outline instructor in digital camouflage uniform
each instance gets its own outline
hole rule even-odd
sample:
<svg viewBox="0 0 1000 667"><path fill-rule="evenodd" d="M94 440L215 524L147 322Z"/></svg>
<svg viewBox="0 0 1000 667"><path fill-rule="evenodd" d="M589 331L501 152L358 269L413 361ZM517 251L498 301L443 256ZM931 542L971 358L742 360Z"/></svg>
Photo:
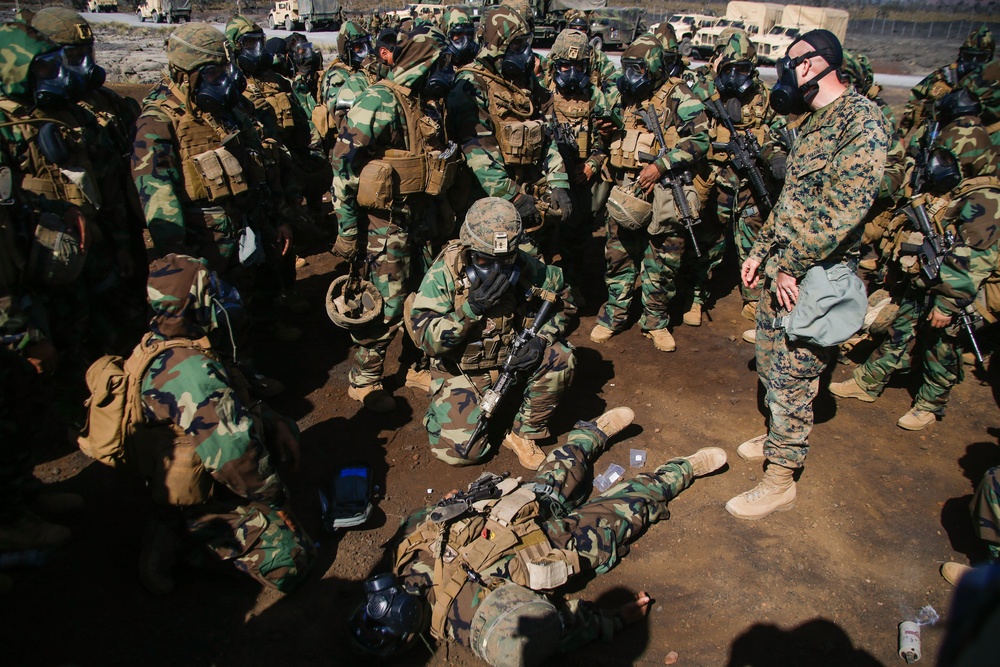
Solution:
<svg viewBox="0 0 1000 667"><path fill-rule="evenodd" d="M472 205L461 228L460 240L447 246L423 279L408 311L408 326L416 343L431 359L431 402L423 419L434 455L455 466L478 463L491 452L485 437L462 456L457 448L467 444L480 417L482 395L495 381L516 336L531 324L539 298L558 299L557 309L534 339L524 346L513 364L526 380L524 389L512 389L510 394L524 396L511 429L502 444L515 452L524 468L537 469L545 457L534 441L549 437L548 420L571 381L576 363L570 346L563 340L569 316L575 312L560 268L548 266L517 248L523 229L519 214L511 203L497 198L483 198Z"/></svg>
<svg viewBox="0 0 1000 667"><path fill-rule="evenodd" d="M875 104L843 84L838 75L843 60L841 42L827 30L814 30L803 35L790 45L786 57L778 61L779 80L771 92L771 105L780 113L799 113L812 109L789 155L786 179L781 194L742 267L742 283L752 289L764 280L757 312L756 349L757 372L766 391L766 403L770 412L768 433L741 444L738 451L746 459L768 458L765 474L758 486L729 500L725 508L737 518L756 519L794 507L796 492L793 474L804 465L813 421L813 401L819 389L819 378L835 350L790 341L783 329L775 325L775 319L792 311L799 299L799 283L812 266L842 264L856 270L864 218L876 196L889 150L891 127Z"/></svg>
<svg viewBox="0 0 1000 667"><path fill-rule="evenodd" d="M126 448L127 461L146 481L156 509L147 526L140 564L141 581L152 593L169 594L174 585L170 570L187 545L210 553L264 584L284 592L292 589L307 575L314 553L311 540L298 525L277 467L296 467L299 454L297 426L249 398L241 374L223 364L210 346L209 336L224 335L240 306L238 296L200 259L172 254L151 264L148 291L153 316L150 331L132 354L149 360L139 386L144 423L138 427L134 441Z"/></svg>
<svg viewBox="0 0 1000 667"><path fill-rule="evenodd" d="M670 516L666 505L697 478L722 468L727 458L722 448L703 448L691 456L672 459L654 470L619 483L584 503L587 491L581 484L594 461L608 446L608 441L635 418L629 408L614 408L591 422L578 422L564 445L551 452L539 472L527 483L509 479L499 483L504 497L475 505L480 514L462 514L439 524L430 518L438 507L430 506L407 517L399 532L391 571L367 579L367 600L354 611L350 620L353 643L363 651L386 659L415 645L417 636L429 631L434 640L461 643L493 667L531 667L545 664L558 653L572 650L598 639L609 641L626 625L643 619L653 601L645 591L616 611L602 610L583 600L565 600L557 594L569 579L609 572L628 553L631 544L647 527Z"/></svg>

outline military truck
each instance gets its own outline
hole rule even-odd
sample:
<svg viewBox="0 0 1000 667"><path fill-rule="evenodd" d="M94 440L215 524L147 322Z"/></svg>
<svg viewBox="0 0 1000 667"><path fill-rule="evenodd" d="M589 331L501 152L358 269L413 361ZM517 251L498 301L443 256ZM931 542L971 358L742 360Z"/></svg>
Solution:
<svg viewBox="0 0 1000 667"><path fill-rule="evenodd" d="M91 13L113 13L118 11L117 0L89 0L87 4L87 11Z"/></svg>
<svg viewBox="0 0 1000 667"><path fill-rule="evenodd" d="M140 22L151 21L155 23L177 23L182 20L186 22L190 21L191 15L191 0L142 0L137 7L136 12Z"/></svg>
<svg viewBox="0 0 1000 667"><path fill-rule="evenodd" d="M621 49L632 42L645 31L644 22L647 10L639 8L607 8L593 11L589 16L590 20L591 42L597 49L605 50L606 48Z"/></svg>
<svg viewBox="0 0 1000 667"><path fill-rule="evenodd" d="M606 8L608 0L532 0L532 11L534 19L534 39L536 43L547 42L552 42L555 38L567 25L566 13L571 10L575 10L589 14L595 10Z"/></svg>
<svg viewBox="0 0 1000 667"><path fill-rule="evenodd" d="M321 29L338 30L343 20L340 0L277 0L268 17L268 24L271 29L283 27L289 31L293 31L302 26L306 32L311 32Z"/></svg>
<svg viewBox="0 0 1000 667"><path fill-rule="evenodd" d="M705 14L673 14L667 21L673 28L679 43L679 49L682 56L690 56L693 50L692 42L698 31L715 25L719 20L717 16Z"/></svg>
<svg viewBox="0 0 1000 667"><path fill-rule="evenodd" d="M767 33L752 40L757 50L758 58L761 62L772 63L784 56L789 46L800 34L816 29L825 29L831 31L843 42L845 38L849 20L849 13L844 10L825 7L814 7L794 5L786 5L783 10L779 22Z"/></svg>
<svg viewBox="0 0 1000 667"><path fill-rule="evenodd" d="M719 43L722 32L728 28L738 28L744 30L752 40L756 37L764 34L772 28L782 15L783 6L775 3L733 1L728 3L726 17L718 21L715 25L699 30L693 40L692 45L702 59L710 58Z"/></svg>
<svg viewBox="0 0 1000 667"><path fill-rule="evenodd" d="M441 0L427 0L417 4L411 4L407 5L402 9L386 12L386 17L390 19L394 18L400 21L419 18L421 14L432 15L434 20L437 21L446 7Z"/></svg>

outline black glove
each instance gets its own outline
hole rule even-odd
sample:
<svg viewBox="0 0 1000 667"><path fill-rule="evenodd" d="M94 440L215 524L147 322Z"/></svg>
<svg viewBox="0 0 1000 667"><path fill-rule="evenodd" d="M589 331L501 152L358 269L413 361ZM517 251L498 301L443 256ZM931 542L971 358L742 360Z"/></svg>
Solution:
<svg viewBox="0 0 1000 667"><path fill-rule="evenodd" d="M510 363L510 369L513 371L522 371L533 372L541 363L547 344L546 340L538 336L536 336L524 344Z"/></svg>
<svg viewBox="0 0 1000 667"><path fill-rule="evenodd" d="M522 224L527 227L532 222L536 221L539 215L538 211L535 204L535 198L530 195L522 194L518 194L512 201L521 218Z"/></svg>
<svg viewBox="0 0 1000 667"><path fill-rule="evenodd" d="M572 214L573 204L568 190L561 188L555 188L550 191L550 201L560 212L561 222L568 222Z"/></svg>
<svg viewBox="0 0 1000 667"><path fill-rule="evenodd" d="M771 159L770 165L771 173L774 178L781 181L785 180L786 172L787 156L783 155L778 155Z"/></svg>
<svg viewBox="0 0 1000 667"><path fill-rule="evenodd" d="M510 278L498 271L489 275L481 284L469 294L468 301L469 306L477 316L481 316L492 307L498 304L504 294L510 286Z"/></svg>

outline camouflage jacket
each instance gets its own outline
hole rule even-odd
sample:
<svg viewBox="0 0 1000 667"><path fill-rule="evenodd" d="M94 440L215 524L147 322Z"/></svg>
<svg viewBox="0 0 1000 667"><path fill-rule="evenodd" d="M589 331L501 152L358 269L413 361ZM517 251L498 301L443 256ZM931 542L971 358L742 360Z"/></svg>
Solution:
<svg viewBox="0 0 1000 667"><path fill-rule="evenodd" d="M521 189L544 178L550 188L570 189L569 179L564 161L554 141L545 139L541 163L530 167L507 166L496 139L500 119L493 117L490 112L489 85L502 86L499 82L487 83L487 76L495 80L498 76L477 60L459 72L447 103L450 136L461 146L468 164L485 196L513 199ZM552 113L550 93L542 87L535 76L528 75L529 90L522 90L511 84L507 86L513 93L530 101L533 113L523 120L543 120Z"/></svg>
<svg viewBox="0 0 1000 667"><path fill-rule="evenodd" d="M458 360L470 342L482 340L485 334L503 326L501 322L515 314L515 326L519 332L523 321L528 312L529 302L523 298L525 288L537 287L554 292L561 298L562 308L547 321L539 333L551 343L565 334L570 316L576 312L560 268L547 265L521 251L518 260L522 272L519 284L509 289L502 303L482 316L476 315L467 302L470 285L464 271L465 248L455 242L441 253L425 275L415 295L410 314L413 339L419 348L432 357L444 356Z"/></svg>
<svg viewBox="0 0 1000 667"><path fill-rule="evenodd" d="M802 126L789 156L787 175L782 191L749 256L765 264L767 277L773 278L779 270L800 280L809 268L822 262L841 262L857 259L864 219L876 196L889 149L891 128L874 103L850 89L828 105L810 114Z"/></svg>
<svg viewBox="0 0 1000 667"><path fill-rule="evenodd" d="M366 90L382 78L379 73L380 65L373 57L370 63L350 75L338 89L333 99L328 103L328 107L333 115L336 123L336 130L340 129L347 114Z"/></svg>
<svg viewBox="0 0 1000 667"><path fill-rule="evenodd" d="M265 71L257 74L247 76L247 87L243 95L253 105L255 117L263 129L261 133L264 138L276 140L293 152L306 151L313 142L319 140L318 134L312 128L309 117L300 100L293 94L289 81L275 72Z"/></svg>
<svg viewBox="0 0 1000 667"><path fill-rule="evenodd" d="M899 129L901 135L906 136L912 129L921 125L927 117L931 115L933 103L956 88L960 83L958 77L957 66L954 62L939 68L927 76L911 89L909 99L900 118Z"/></svg>
<svg viewBox="0 0 1000 667"><path fill-rule="evenodd" d="M319 101L332 110L338 93L340 89L355 71L351 68L338 57L334 59L324 71L321 78L319 88Z"/></svg>
<svg viewBox="0 0 1000 667"><path fill-rule="evenodd" d="M616 76L619 73L614 64L603 50L599 49L592 49L590 60L590 64L592 75L592 81L595 85L603 90L610 84L614 85Z"/></svg>

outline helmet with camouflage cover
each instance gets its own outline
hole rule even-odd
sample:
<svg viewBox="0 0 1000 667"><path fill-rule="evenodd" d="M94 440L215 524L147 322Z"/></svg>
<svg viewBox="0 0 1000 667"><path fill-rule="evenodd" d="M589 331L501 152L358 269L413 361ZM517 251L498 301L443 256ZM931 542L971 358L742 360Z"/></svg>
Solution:
<svg viewBox="0 0 1000 667"><path fill-rule="evenodd" d="M523 16L511 7L502 6L489 14L483 22L483 46L477 59L499 72L500 62L506 54L510 45L531 38L531 31L528 24Z"/></svg>
<svg viewBox="0 0 1000 667"><path fill-rule="evenodd" d="M857 92L863 95L867 93L874 83L874 73L869 59L863 54L856 55L845 49L843 52L843 63L841 69L842 74L848 84L853 86Z"/></svg>
<svg viewBox="0 0 1000 667"><path fill-rule="evenodd" d="M666 80L674 62L667 63L667 56L662 47L659 39L647 33L635 41L621 55L622 73L618 80L618 86L621 91L638 99L646 98ZM669 58L674 61L680 56L674 52Z"/></svg>
<svg viewBox="0 0 1000 667"><path fill-rule="evenodd" d="M59 6L48 6L38 11L31 20L31 25L57 43L61 45L90 45L94 43L94 37L89 23L78 13L71 8Z"/></svg>
<svg viewBox="0 0 1000 667"><path fill-rule="evenodd" d="M590 79L590 60L592 53L592 48L586 34L578 30L567 28L559 33L550 51L548 72L559 89L565 91L581 91L585 89Z"/></svg>
<svg viewBox="0 0 1000 667"><path fill-rule="evenodd" d="M592 54L592 48L585 34L579 30L571 29L565 29L558 34L550 50L549 57L550 62L561 60L580 60L589 61Z"/></svg>
<svg viewBox="0 0 1000 667"><path fill-rule="evenodd" d="M266 51L264 33L262 28L250 19L241 15L234 15L226 25L225 32L229 47L236 56L237 63L243 72L253 73L265 68L271 63L272 59Z"/></svg>
<svg viewBox="0 0 1000 667"><path fill-rule="evenodd" d="M377 287L369 281L349 274L338 277L332 282L328 290L325 303L328 316L335 325L348 330L359 329L382 315L384 301Z"/></svg>
<svg viewBox="0 0 1000 667"><path fill-rule="evenodd" d="M442 69L437 66L442 57L447 51L447 39L443 32L433 26L421 26L407 33L399 33L393 55L393 65L389 78L396 83L418 90L422 90L428 97L441 97L448 92L437 89L443 87L450 88L454 78L454 72L447 60L448 68Z"/></svg>
<svg viewBox="0 0 1000 667"><path fill-rule="evenodd" d="M999 156L991 142L990 135L977 118L970 116L965 116L943 128L936 140L934 146L948 150L957 160L963 178L996 175Z"/></svg>
<svg viewBox="0 0 1000 667"><path fill-rule="evenodd" d="M372 48L370 35L357 24L352 21L348 21L342 24L338 37L337 48L340 59L354 69L358 69L364 59L371 54Z"/></svg>
<svg viewBox="0 0 1000 667"><path fill-rule="evenodd" d="M172 253L151 263L147 287L147 296L153 316L150 322L150 331L163 338L201 338L219 327L222 311L239 305L239 292L222 282L215 273L209 270L206 260Z"/></svg>
<svg viewBox="0 0 1000 667"><path fill-rule="evenodd" d="M675 52L679 50L679 46L675 30L670 23L663 20L652 33L652 34L659 39L662 47L665 52Z"/></svg>
<svg viewBox="0 0 1000 667"><path fill-rule="evenodd" d="M543 664L559 651L559 641L562 634L558 610L545 596L515 584L506 584L489 593L477 609L470 628L470 644L475 654L489 664L498 667L520 667Z"/></svg>
<svg viewBox="0 0 1000 667"><path fill-rule="evenodd" d="M716 62L716 71L720 71L725 64L732 62L736 63L741 62L746 62L756 65L757 61L757 54L756 49L750 40L746 32L740 29L734 29L725 41L719 41L723 45L721 50L718 55Z"/></svg>
<svg viewBox="0 0 1000 667"><path fill-rule="evenodd" d="M504 255L516 250L522 231L521 217L514 205L509 201L494 197L487 197L477 201L470 207L460 231L460 240L463 245L476 252L488 255Z"/></svg>
<svg viewBox="0 0 1000 667"><path fill-rule="evenodd" d="M23 22L12 22L0 25L0 91L5 97L28 104L33 103L36 91L31 76L31 64L34 59L60 50L59 45L34 28Z"/></svg>
<svg viewBox="0 0 1000 667"><path fill-rule="evenodd" d="M219 30L207 23L192 23L188 22L174 30L166 40L166 53L170 69L188 73L193 72L203 66L212 64L225 65L229 59L227 49L226 36Z"/></svg>

